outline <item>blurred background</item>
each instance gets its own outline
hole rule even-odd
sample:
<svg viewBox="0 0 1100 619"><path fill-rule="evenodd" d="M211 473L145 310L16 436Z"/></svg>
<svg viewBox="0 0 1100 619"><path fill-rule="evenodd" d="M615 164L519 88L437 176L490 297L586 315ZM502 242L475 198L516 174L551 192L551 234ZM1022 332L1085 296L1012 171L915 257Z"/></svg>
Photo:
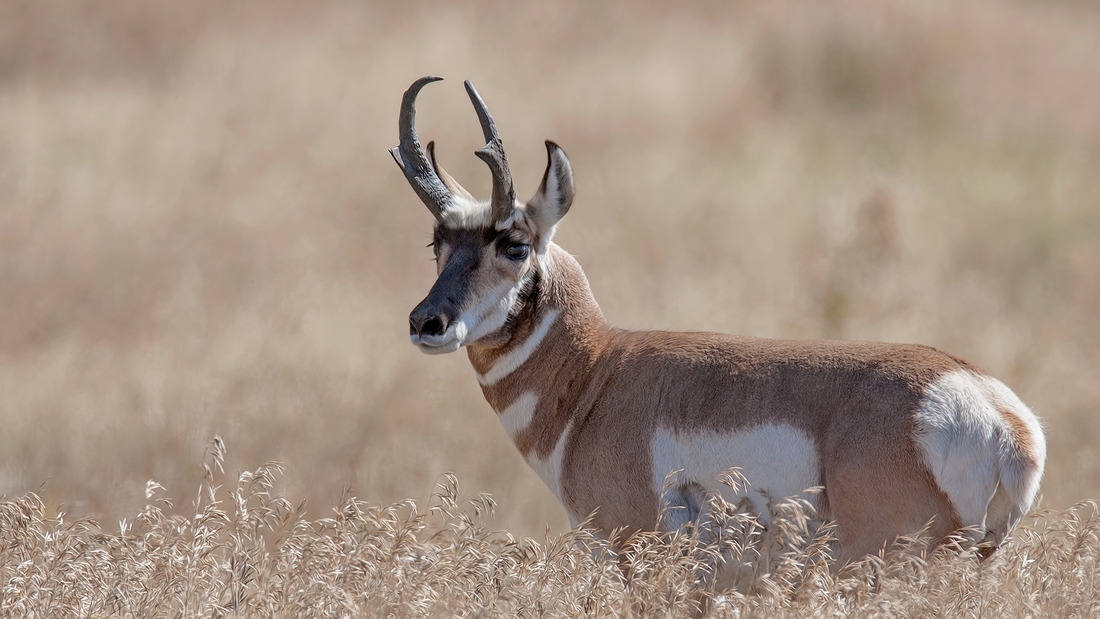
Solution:
<svg viewBox="0 0 1100 619"><path fill-rule="evenodd" d="M489 491L501 502L495 524L522 535L566 528L564 512L512 446L479 390L464 354L429 358L408 344L407 316L435 280L429 243L432 219L391 160L400 95L416 77L437 73L449 79L424 89L419 108L420 136L437 141L441 162L475 194L489 196L489 172L471 153L483 142L460 81L472 79L497 117L521 198L534 193L545 165L544 138L561 143L573 162L579 194L556 239L581 261L608 319L622 327L725 331L771 337L882 340L931 344L972 360L1006 382L1044 419L1050 441L1044 504L1062 506L1100 494L1100 4L1088 1L730 2L385 2L3 0L0 4L0 495L40 490L50 506L111 521L139 510L149 478L162 483L184 511L202 475L204 445L216 433L227 442L229 475L273 459L286 464L285 492L324 515L346 490L374 504L427 497L443 472L456 472L466 492Z"/></svg>

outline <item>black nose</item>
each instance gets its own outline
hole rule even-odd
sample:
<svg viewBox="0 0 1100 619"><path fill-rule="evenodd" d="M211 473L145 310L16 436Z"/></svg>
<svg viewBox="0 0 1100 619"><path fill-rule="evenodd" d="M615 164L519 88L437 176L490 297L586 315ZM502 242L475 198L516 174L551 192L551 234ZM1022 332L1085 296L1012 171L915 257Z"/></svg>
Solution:
<svg viewBox="0 0 1100 619"><path fill-rule="evenodd" d="M414 310L410 317L410 335L431 336L438 336L442 335L446 332L448 321L445 316L439 315L425 311Z"/></svg>

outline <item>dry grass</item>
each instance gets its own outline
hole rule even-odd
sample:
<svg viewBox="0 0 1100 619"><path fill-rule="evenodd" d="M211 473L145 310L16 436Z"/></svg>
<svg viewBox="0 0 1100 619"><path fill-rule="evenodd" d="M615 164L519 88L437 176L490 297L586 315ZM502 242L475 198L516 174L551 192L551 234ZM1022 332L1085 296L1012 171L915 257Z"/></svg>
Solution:
<svg viewBox="0 0 1100 619"><path fill-rule="evenodd" d="M346 496L327 518L312 519L277 491L281 468L273 463L240 474L234 486L221 487L222 443L215 438L207 462L207 477L185 515L168 516L171 501L154 497L161 487L150 480L147 506L135 517L108 531L92 520L68 521L63 515L51 516L34 493L0 503L0 617L408 617L433 616L550 617L605 616L676 617L750 617L946 616L955 617L1091 617L1100 609L1100 515L1094 502L1031 516L993 558L982 563L973 552L947 548L930 551L921 539L907 540L879 556L839 568L830 562L830 530L808 527L804 501L787 503L767 531L752 517L729 506L705 533L686 529L674 535L644 534L610 544L582 530L524 540L487 526L495 504L485 494L461 501L456 477L444 476L426 511L408 500L383 508ZM737 591L717 592L706 582L716 556L746 560Z"/></svg>
<svg viewBox="0 0 1100 619"><path fill-rule="evenodd" d="M568 150L577 174L578 198L557 239L583 263L608 319L624 327L716 330L775 337L830 337L927 343L968 358L1004 380L1044 419L1050 441L1044 505L1060 508L1100 494L1100 115L1100 11L1095 3L997 1L692 3L438 3L286 2L7 0L0 10L0 496L37 492L44 505L35 528L124 549L123 538L50 522L55 511L113 521L142 510L146 479L158 479L175 497L201 482L193 463L215 433L235 446L226 468L236 472L270 460L287 463L284 493L319 509L342 502L346 487L377 505L424 497L446 471L503 500L494 524L523 537L565 533L565 514L501 432L462 355L430 359L407 345L407 314L430 287L429 216L385 153L395 143L399 95L415 77L434 72L450 78L421 97L421 134L435 139L448 169L479 195L488 195L488 174L470 152L480 144L479 129L458 82L473 79L497 116L521 196L533 191L544 167L543 138L552 138ZM1033 522L1005 557L1020 557L1051 530ZM191 512L177 508L133 527L153 529ZM317 510L291 517L320 532ZM582 563L567 540L550 546ZM195 584L223 582L216 567ZM1060 569L1028 574L1058 579Z"/></svg>

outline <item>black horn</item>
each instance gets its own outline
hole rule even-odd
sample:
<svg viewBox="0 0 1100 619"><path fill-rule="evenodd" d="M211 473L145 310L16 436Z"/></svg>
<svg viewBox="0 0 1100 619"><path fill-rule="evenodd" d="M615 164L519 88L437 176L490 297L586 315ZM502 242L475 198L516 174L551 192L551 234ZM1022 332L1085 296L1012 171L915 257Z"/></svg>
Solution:
<svg viewBox="0 0 1100 619"><path fill-rule="evenodd" d="M428 76L416 80L403 95L399 121L400 145L389 151L403 172L415 192L437 219L442 219L443 213L453 201L453 195L436 173L427 155L419 142L415 127L415 103L418 93L426 84L444 79L437 76ZM495 179L494 181L494 200L495 198Z"/></svg>
<svg viewBox="0 0 1100 619"><path fill-rule="evenodd" d="M515 203L515 192L502 141L497 131L495 123L484 102L470 81L466 80L464 84L480 122L486 142L485 146L475 151L475 154L487 164L493 176L492 199L492 214L495 222L505 221L512 214Z"/></svg>

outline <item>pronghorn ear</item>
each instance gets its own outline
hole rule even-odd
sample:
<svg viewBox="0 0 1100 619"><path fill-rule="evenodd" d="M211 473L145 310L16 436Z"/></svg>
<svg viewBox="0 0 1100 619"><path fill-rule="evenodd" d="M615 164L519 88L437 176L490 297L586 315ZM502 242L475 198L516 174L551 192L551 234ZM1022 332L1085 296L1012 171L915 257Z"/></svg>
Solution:
<svg viewBox="0 0 1100 619"><path fill-rule="evenodd" d="M547 140L548 164L541 184L538 190L526 206L527 217L537 229L538 233L549 238L555 226L570 208L574 195L574 185L571 165L564 151L554 142Z"/></svg>

